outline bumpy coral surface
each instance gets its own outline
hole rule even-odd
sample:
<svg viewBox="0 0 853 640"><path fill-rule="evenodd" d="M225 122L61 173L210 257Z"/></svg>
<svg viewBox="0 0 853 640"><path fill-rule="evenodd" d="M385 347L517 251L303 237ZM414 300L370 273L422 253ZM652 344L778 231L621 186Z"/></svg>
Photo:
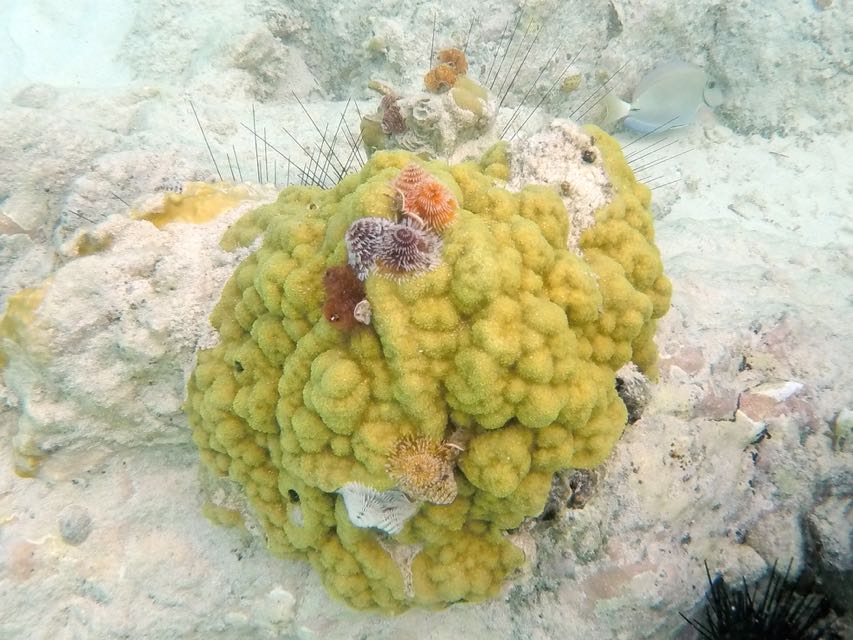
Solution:
<svg viewBox="0 0 853 640"><path fill-rule="evenodd" d="M613 199L601 210L599 222L583 232L581 253L567 250L568 218L558 192L546 186L528 186L512 193L501 185L508 172L505 154L498 148L481 162L453 166L425 163L406 152L377 152L358 175L348 177L331 190L294 186L232 227L223 245L246 244L262 232L263 245L240 265L226 287L211 320L222 338L217 346L199 353L186 404L195 440L208 467L242 485L275 553L309 559L331 592L356 607L396 613L412 606L438 607L493 597L525 557L503 534L543 510L555 470L596 465L606 457L625 426L626 410L615 389L614 372L630 360L654 372L654 319L667 311L669 289L652 236L648 191L634 181L615 144L596 134L613 186ZM363 281L373 316L370 325L354 332L340 331L324 315L324 272L348 262L346 231L360 218L398 219L398 201L391 187L403 168L415 161L452 193L459 206L454 222L441 231L440 263L432 269L394 280L372 270ZM380 492L403 490L418 508L395 535L354 524L339 491L353 482ZM455 473L455 489L446 477L431 482L420 474L431 465L405 457L431 450L421 442L432 441L436 453L450 440L463 443L453 456L432 455L436 474ZM430 501L437 486L449 489Z"/></svg>

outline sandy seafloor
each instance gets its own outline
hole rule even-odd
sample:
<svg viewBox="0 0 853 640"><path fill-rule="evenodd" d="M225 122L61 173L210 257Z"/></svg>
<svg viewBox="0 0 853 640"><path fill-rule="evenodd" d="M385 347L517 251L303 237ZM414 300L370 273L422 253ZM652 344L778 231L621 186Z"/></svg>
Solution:
<svg viewBox="0 0 853 640"><path fill-rule="evenodd" d="M853 143L853 16L848 0L745 2L626 0L596 3L529 0L524 15L546 23L542 50L585 48L576 65L587 81L575 95L547 101L526 131L569 112L586 94L595 75L627 65L613 83L626 96L644 71L663 59L680 58L705 66L726 91L726 103L670 137L673 142L658 158L690 151L661 164L654 199L657 241L674 288L672 309L658 327L662 374L639 421L625 430L585 506L529 530L537 548L532 565L494 601L433 612L413 611L393 619L355 612L328 598L309 565L272 558L257 537L213 525L203 515L197 455L177 405L207 309L197 303L204 272L220 282L234 264L194 256L193 233L215 239L234 217L184 231L130 230L127 239L139 258L78 272L63 246L74 234L104 222L122 229L132 208L186 181L216 177L187 102L196 103L223 170L225 151L235 144L244 168L254 166L251 142L238 123L250 120L252 106L281 151L298 152L279 126L310 140L312 131L290 92L298 94L318 121L332 121L349 95L370 104L369 79L414 88L426 68L434 12L439 46L463 41L473 12L462 3L316 2L145 0L3 0L0 11L0 311L11 293L53 277L63 296L51 309L56 353L10 361L0 393L0 638L201 638L564 639L688 637L677 612L691 612L705 591L703 560L730 578L758 579L776 558L815 579L835 603L853 602L851 537L853 364L853 168L849 151ZM516 2L483 2L468 48L475 67L487 61ZM174 286L165 300L139 293L157 275L156 244ZM14 474L23 452L38 454L32 479ZM537 69L530 64L519 79L516 100ZM219 292L204 293L212 306Z"/></svg>

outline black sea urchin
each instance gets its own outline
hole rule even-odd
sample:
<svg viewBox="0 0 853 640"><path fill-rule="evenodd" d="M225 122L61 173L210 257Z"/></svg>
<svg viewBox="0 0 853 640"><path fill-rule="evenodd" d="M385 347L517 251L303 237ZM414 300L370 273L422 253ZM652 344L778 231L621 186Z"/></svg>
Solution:
<svg viewBox="0 0 853 640"><path fill-rule="evenodd" d="M712 580L706 562L705 567L709 583L703 621L680 614L698 633L697 637L703 640L817 640L829 638L826 625L822 623L830 608L828 601L821 595L810 593L803 595L798 594L798 583L789 582L790 562L783 577L777 572L775 562L765 588L761 589L757 586L750 592L744 579L740 588L732 589L721 575Z"/></svg>

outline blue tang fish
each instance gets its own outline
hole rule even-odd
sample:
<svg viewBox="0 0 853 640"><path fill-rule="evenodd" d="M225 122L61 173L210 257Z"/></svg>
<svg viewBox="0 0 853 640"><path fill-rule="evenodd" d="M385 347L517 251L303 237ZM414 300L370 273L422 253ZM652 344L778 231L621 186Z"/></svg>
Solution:
<svg viewBox="0 0 853 640"><path fill-rule="evenodd" d="M623 119L624 126L638 132L664 131L689 124L693 121L699 108L704 105L711 107L719 106L723 100L722 93L714 81L709 79L701 67L681 61L672 61L658 65L642 78L635 90L633 100L630 104L609 93L604 100L606 111L604 127Z"/></svg>

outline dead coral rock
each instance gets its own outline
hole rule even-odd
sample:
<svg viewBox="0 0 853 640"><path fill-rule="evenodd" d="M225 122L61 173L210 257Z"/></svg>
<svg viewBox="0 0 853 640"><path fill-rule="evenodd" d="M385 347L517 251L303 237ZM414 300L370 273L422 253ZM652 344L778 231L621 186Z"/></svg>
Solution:
<svg viewBox="0 0 853 640"><path fill-rule="evenodd" d="M697 403L694 408L694 416L708 418L714 420L729 420L733 418L734 414L738 407L738 393L732 389L723 389L719 390L711 390L704 394Z"/></svg>
<svg viewBox="0 0 853 640"><path fill-rule="evenodd" d="M292 37L310 29L310 25L308 21L304 19L298 10L290 8L278 7L268 8L265 13L265 22L272 35L279 39L283 40Z"/></svg>
<svg viewBox="0 0 853 640"><path fill-rule="evenodd" d="M616 390L625 405L628 412L628 423L632 424L640 418L650 399L650 387L648 378L633 364L629 363L621 368L617 373L616 380Z"/></svg>
<svg viewBox="0 0 853 640"><path fill-rule="evenodd" d="M486 89L464 75L459 75L448 63L441 63L425 75L425 89L408 95L399 95L388 86L378 82L371 82L370 88L382 94L381 102L374 113L363 115L361 123L361 133L365 146L370 153L382 149L402 149L424 158L444 158L453 163L478 158L498 140L495 124L498 103Z"/></svg>
<svg viewBox="0 0 853 640"><path fill-rule="evenodd" d="M817 562L817 569L831 593L840 602L853 602L853 550L851 543L853 539L853 507L850 496L839 495L829 497L814 508L807 518L807 526L810 539Z"/></svg>
<svg viewBox="0 0 853 640"><path fill-rule="evenodd" d="M673 354L661 357L659 361L659 368L662 376L666 377L671 367L676 366L689 375L695 375L702 369L705 364L705 358L701 348L693 346L685 346L677 351Z"/></svg>
<svg viewBox="0 0 853 640"><path fill-rule="evenodd" d="M571 494L571 489L568 483L568 478L566 473L558 472L553 476L550 493L545 506L542 512L536 519L542 522L549 522L559 519L565 511L568 498Z"/></svg>
<svg viewBox="0 0 853 640"><path fill-rule="evenodd" d="M567 502L568 509L582 509L586 504L596 493L602 478L601 473L595 469L577 469L570 472L568 483L572 492Z"/></svg>
<svg viewBox="0 0 853 640"><path fill-rule="evenodd" d="M738 409L750 419L756 422L765 422L769 419L789 416L795 419L799 424L812 425L816 422L814 407L803 397L805 388L803 384L795 381L761 384L741 394L739 398Z"/></svg>
<svg viewBox="0 0 853 640"><path fill-rule="evenodd" d="M271 34L268 29L260 29L245 37L236 44L232 56L232 62L233 66L246 72L252 79L251 89L257 99L267 99L273 96L285 80L289 67L289 53L287 47Z"/></svg>
<svg viewBox="0 0 853 640"><path fill-rule="evenodd" d="M552 487L544 510L537 520L548 521L559 519L567 509L583 509L586 504L595 494L603 478L602 473L596 469L574 469L556 473L552 481Z"/></svg>

